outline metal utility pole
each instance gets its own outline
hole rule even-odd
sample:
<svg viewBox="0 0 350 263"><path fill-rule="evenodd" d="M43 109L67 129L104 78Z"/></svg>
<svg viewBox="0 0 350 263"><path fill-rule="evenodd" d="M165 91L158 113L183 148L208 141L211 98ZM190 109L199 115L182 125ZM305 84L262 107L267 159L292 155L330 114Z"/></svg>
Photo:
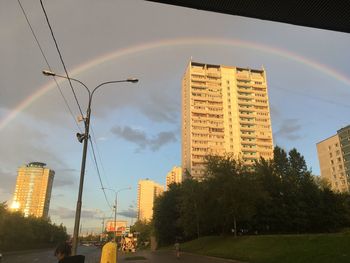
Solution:
<svg viewBox="0 0 350 263"><path fill-rule="evenodd" d="M83 186L84 182L85 168L87 151L89 136L90 121L91 113L91 106L92 98L96 90L102 86L108 84L123 82L128 82L137 83L138 79L133 78L129 78L125 80L121 80L104 82L95 87L92 91L81 81L73 78L67 78L66 76L60 75L50 71L44 70L42 73L47 76L59 77L75 81L79 83L84 86L88 93L89 97L88 106L87 111L86 118L83 118L84 122L85 129L84 134L77 133L77 137L80 142L84 141L82 160L81 165L81 169L79 187L77 204L76 209L74 229L73 234L72 255L76 255L78 244L78 236L80 219L81 215L82 198Z"/></svg>

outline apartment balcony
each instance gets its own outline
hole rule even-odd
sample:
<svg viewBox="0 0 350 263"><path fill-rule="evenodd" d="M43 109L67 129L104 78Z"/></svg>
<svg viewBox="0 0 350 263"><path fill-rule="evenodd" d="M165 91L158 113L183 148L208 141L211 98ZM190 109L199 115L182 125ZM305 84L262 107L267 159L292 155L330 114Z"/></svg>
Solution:
<svg viewBox="0 0 350 263"><path fill-rule="evenodd" d="M269 113L269 110L267 105L265 106L259 106L264 108L257 108L255 105L254 110L254 111L258 112L262 112L265 113L263 112Z"/></svg>
<svg viewBox="0 0 350 263"><path fill-rule="evenodd" d="M258 88L254 87L256 88L253 88L252 92L256 93L257 94L265 94L263 95L267 94L266 89L262 89Z"/></svg>
<svg viewBox="0 0 350 263"><path fill-rule="evenodd" d="M210 84L216 84L221 86L221 79L219 78L215 79L207 79L206 81L208 86L210 86Z"/></svg>
<svg viewBox="0 0 350 263"><path fill-rule="evenodd" d="M240 92L251 92L252 90L250 84L248 85L241 85L240 83L238 87L237 85L237 90Z"/></svg>
<svg viewBox="0 0 350 263"><path fill-rule="evenodd" d="M255 140L249 141L245 140L241 140L240 142L242 146L243 144L250 145L255 145L253 146L257 145L256 141Z"/></svg>
<svg viewBox="0 0 350 263"><path fill-rule="evenodd" d="M266 102L260 102L254 101L252 104L256 106L267 106L268 104L267 100Z"/></svg>
<svg viewBox="0 0 350 263"><path fill-rule="evenodd" d="M258 134L257 137L257 139L269 140L273 140L272 139L271 135L264 135Z"/></svg>
<svg viewBox="0 0 350 263"><path fill-rule="evenodd" d="M208 97L206 96L204 96L192 95L192 100L202 101L206 101L204 102L208 101Z"/></svg>
<svg viewBox="0 0 350 263"><path fill-rule="evenodd" d="M201 154L204 154L204 152L206 153L208 149L207 145L205 145L197 143L192 143L191 146L193 148L204 148L207 150L203 151L197 151ZM194 152L192 149L192 153Z"/></svg>
<svg viewBox="0 0 350 263"><path fill-rule="evenodd" d="M211 141L221 142L223 141L222 137L224 137L224 131L210 131L208 132L209 136L218 136L222 138L210 138Z"/></svg>
<svg viewBox="0 0 350 263"><path fill-rule="evenodd" d="M200 109L196 108L198 109L194 108L192 109L191 110L192 113L207 114L208 110L206 109Z"/></svg>
<svg viewBox="0 0 350 263"><path fill-rule="evenodd" d="M206 126L210 128L209 129L213 128L216 129L222 129L223 132L224 130L224 129L223 125L209 124Z"/></svg>
<svg viewBox="0 0 350 263"><path fill-rule="evenodd" d="M267 138L257 137L257 144L262 145L270 145L271 143L271 138L265 139Z"/></svg>
<svg viewBox="0 0 350 263"><path fill-rule="evenodd" d="M256 138L256 134L243 134L241 133L240 135L241 139L245 138L249 138L247 139L251 138L255 139Z"/></svg>
<svg viewBox="0 0 350 263"><path fill-rule="evenodd" d="M253 160L257 159L259 156L258 154L254 155L250 155L250 151L249 153L244 153L242 154L244 159L248 159Z"/></svg>
<svg viewBox="0 0 350 263"><path fill-rule="evenodd" d="M246 147L242 147L242 151L249 152L257 152L257 147L252 148Z"/></svg>
<svg viewBox="0 0 350 263"><path fill-rule="evenodd" d="M206 121L204 122L199 122L193 121L191 122L192 126L203 127L209 127L209 125Z"/></svg>
<svg viewBox="0 0 350 263"><path fill-rule="evenodd" d="M211 97L207 97L208 102L209 101L218 102L222 102L222 98Z"/></svg>
<svg viewBox="0 0 350 263"><path fill-rule="evenodd" d="M251 125L255 124L255 120L253 119L249 120L239 120L239 124L242 125Z"/></svg>
<svg viewBox="0 0 350 263"><path fill-rule="evenodd" d="M254 103L253 99L246 99L249 101L246 101L242 99L238 99L238 103L243 106L243 105L247 106L251 106L255 104L252 103Z"/></svg>
<svg viewBox="0 0 350 263"><path fill-rule="evenodd" d="M236 79L239 80L250 80L250 76L247 74L236 74Z"/></svg>
<svg viewBox="0 0 350 263"><path fill-rule="evenodd" d="M252 84L250 83L249 79L244 79L245 81L248 80L247 82L237 82L237 86L242 86L251 88Z"/></svg>
<svg viewBox="0 0 350 263"><path fill-rule="evenodd" d="M240 130L241 132L245 131L249 132L257 130L256 129L256 127L242 127L241 125Z"/></svg>
<svg viewBox="0 0 350 263"><path fill-rule="evenodd" d="M201 156L202 157L197 156L199 157L195 157L191 156L193 157L191 158L193 162L200 163L204 162L205 158L204 160L204 155L203 157Z"/></svg>
<svg viewBox="0 0 350 263"><path fill-rule="evenodd" d="M252 94L242 94L238 93L237 96L239 99L253 99L256 97Z"/></svg>
<svg viewBox="0 0 350 263"><path fill-rule="evenodd" d="M256 116L255 112L249 111L245 111L244 109L244 113L240 113L238 114L240 118L250 118L248 119L253 118Z"/></svg>
<svg viewBox="0 0 350 263"><path fill-rule="evenodd" d="M264 81L259 81L262 82L263 83L259 84L258 84L253 81L258 81L260 80L253 80L252 87L253 87L261 89L266 89L267 87L266 83Z"/></svg>
<svg viewBox="0 0 350 263"><path fill-rule="evenodd" d="M220 79L221 77L221 75L219 71L213 72L207 71L206 75L211 77L218 78Z"/></svg>
<svg viewBox="0 0 350 263"><path fill-rule="evenodd" d="M191 87L204 88L206 88L206 82L204 81L191 81Z"/></svg>

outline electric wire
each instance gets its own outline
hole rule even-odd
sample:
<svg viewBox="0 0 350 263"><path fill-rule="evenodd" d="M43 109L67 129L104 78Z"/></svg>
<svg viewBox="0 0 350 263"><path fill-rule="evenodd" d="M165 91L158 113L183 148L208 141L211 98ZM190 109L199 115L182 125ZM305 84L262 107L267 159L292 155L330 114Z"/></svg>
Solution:
<svg viewBox="0 0 350 263"><path fill-rule="evenodd" d="M75 92L71 82L71 80L68 74L62 55L58 46L58 44L53 32L47 13L43 4L42 0L40 0L40 3L46 19L49 28L56 47L58 53L62 64L63 66L72 91L77 104L80 112L83 117L83 113ZM92 151L93 155L93 158L97 172L101 186L102 189L104 194L105 199L109 207L111 208L111 206L108 200L106 195L104 186L103 185L100 173L98 166L94 149L92 140L89 138Z"/></svg>
<svg viewBox="0 0 350 263"><path fill-rule="evenodd" d="M90 123L90 125L92 138L95 144L97 152L98 158L99 156L100 166L101 164L103 174L105 179L106 179L107 183L107 185L111 185L108 179L108 177L103 164L101 156L97 142L95 134L93 128Z"/></svg>
<svg viewBox="0 0 350 263"><path fill-rule="evenodd" d="M38 47L44 59L49 70L52 71L51 67L46 56L40 43L30 22L27 14L23 6L20 1L21 0L17 0L18 3L20 7L28 25ZM81 131L81 129L75 118L71 108L69 105L67 100L63 93L61 88L59 84L58 83L57 79L53 76L54 81L64 101L64 102L78 129Z"/></svg>
<svg viewBox="0 0 350 263"><path fill-rule="evenodd" d="M103 185L99 169L98 164L96 158L95 152L94 149L93 142L90 137L89 139L90 141L90 146L92 150L93 158L94 162L97 172L101 187L102 190L104 194L105 199L109 207L112 209L112 208L109 202L106 194L105 189Z"/></svg>
<svg viewBox="0 0 350 263"><path fill-rule="evenodd" d="M50 23L47 13L43 4L42 0L40 0L40 3L43 11L49 28L58 53L62 64L67 78L69 82L71 89L73 93L74 97L79 109L81 115L84 116L83 112L82 111L77 97L73 87L72 84L71 80L68 74L68 72L61 53L59 48Z"/></svg>

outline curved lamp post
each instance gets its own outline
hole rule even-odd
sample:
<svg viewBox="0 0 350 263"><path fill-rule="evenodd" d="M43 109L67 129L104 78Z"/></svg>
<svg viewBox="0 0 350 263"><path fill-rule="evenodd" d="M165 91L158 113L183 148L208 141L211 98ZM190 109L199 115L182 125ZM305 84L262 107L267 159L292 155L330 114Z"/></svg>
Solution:
<svg viewBox="0 0 350 263"><path fill-rule="evenodd" d="M91 110L91 106L92 98L96 90L102 86L108 84L124 82L138 83L138 79L134 78L130 78L123 80L110 81L104 82L95 87L92 91L81 81L73 78L69 78L69 79L79 83L84 86L88 93L89 97L86 118L83 118L84 122L85 129L84 134L77 133L77 137L80 143L84 141L82 161L81 164L81 169L79 186L79 190L77 204L75 218L74 230L73 234L72 255L76 255L78 243L78 238L80 219L81 214L82 198L83 187L85 170L86 158L87 150L89 135L90 122ZM46 76L50 76L63 78L68 79L66 76L60 75L50 71L45 70L41 72Z"/></svg>
<svg viewBox="0 0 350 263"><path fill-rule="evenodd" d="M128 188L123 188L116 191L116 190L109 188L102 188L104 189L113 191L115 194L115 201L114 222L114 240L116 243L116 234L117 230L116 226L117 212L117 203L118 193L125 190L129 190L132 188L130 187L126 187Z"/></svg>

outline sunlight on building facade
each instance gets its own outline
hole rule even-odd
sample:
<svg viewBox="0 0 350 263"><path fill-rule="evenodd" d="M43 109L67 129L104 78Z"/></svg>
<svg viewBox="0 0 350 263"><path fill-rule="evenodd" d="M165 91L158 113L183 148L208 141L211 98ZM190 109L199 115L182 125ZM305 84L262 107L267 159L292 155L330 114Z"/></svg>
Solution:
<svg viewBox="0 0 350 263"><path fill-rule="evenodd" d="M23 213L25 217L31 216L48 218L49 207L51 195L53 181L55 172L45 167L47 165L44 163L36 162L32 162L27 165L23 166L18 169L18 173L15 190L12 203L10 208L15 211L19 211Z"/></svg>
<svg viewBox="0 0 350 263"><path fill-rule="evenodd" d="M250 165L262 157L266 159L273 159L273 143L266 75L265 69L253 69L230 66L204 64L190 61L182 81L182 165L184 176L190 176L198 180L203 178L205 170L205 155L222 155L230 153L239 158L246 164Z"/></svg>
<svg viewBox="0 0 350 263"><path fill-rule="evenodd" d="M154 202L156 197L160 195L164 192L164 186L161 185L151 180L147 179L143 180L139 180L138 185L138 216L138 220L143 221L149 221L152 219L153 215L153 208Z"/></svg>

